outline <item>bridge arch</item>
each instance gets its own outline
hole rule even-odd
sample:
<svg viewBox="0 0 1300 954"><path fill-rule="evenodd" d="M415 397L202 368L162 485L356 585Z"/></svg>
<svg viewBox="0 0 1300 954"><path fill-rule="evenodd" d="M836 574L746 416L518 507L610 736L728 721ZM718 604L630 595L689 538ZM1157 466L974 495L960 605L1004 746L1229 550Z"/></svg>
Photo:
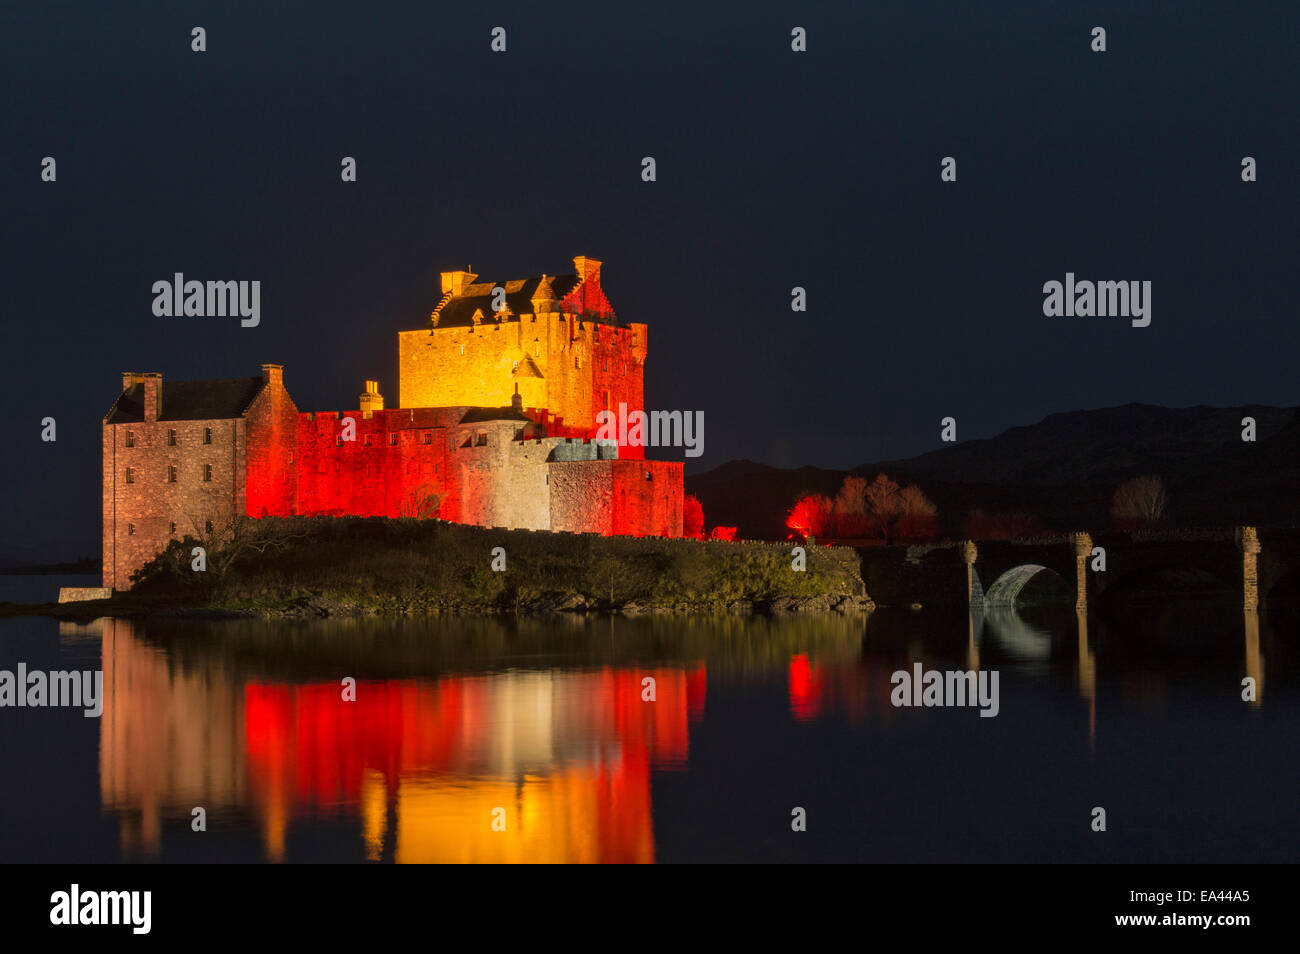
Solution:
<svg viewBox="0 0 1300 954"><path fill-rule="evenodd" d="M1022 593L1030 582L1043 573L1049 574L1051 579L1061 583L1062 599L1069 599L1069 583L1055 571L1041 564L1027 563L1015 566L1002 573L988 589L984 595L985 604L991 608L1014 609Z"/></svg>

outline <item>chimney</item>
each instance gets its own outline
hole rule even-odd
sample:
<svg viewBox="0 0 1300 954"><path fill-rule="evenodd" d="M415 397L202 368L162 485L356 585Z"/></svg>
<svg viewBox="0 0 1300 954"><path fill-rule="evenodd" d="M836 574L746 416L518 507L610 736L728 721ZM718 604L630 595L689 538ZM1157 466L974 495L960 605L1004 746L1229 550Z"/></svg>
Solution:
<svg viewBox="0 0 1300 954"><path fill-rule="evenodd" d="M134 385L142 383L143 378L141 374L134 372L122 372L122 388L123 392L129 391Z"/></svg>
<svg viewBox="0 0 1300 954"><path fill-rule="evenodd" d="M443 295L461 296L465 290L478 276L470 271L452 271L441 273L441 286Z"/></svg>
<svg viewBox="0 0 1300 954"><path fill-rule="evenodd" d="M274 388L282 388L283 366L276 364L261 364L262 380Z"/></svg>
<svg viewBox="0 0 1300 954"><path fill-rule="evenodd" d="M365 392L360 397L359 409L365 412L384 410L384 400L379 391L379 382L375 380L365 380Z"/></svg>
<svg viewBox="0 0 1300 954"><path fill-rule="evenodd" d="M162 373L146 373L141 376L143 387L143 403L144 421L149 422L154 422L160 419L162 411L161 405Z"/></svg>
<svg viewBox="0 0 1300 954"><path fill-rule="evenodd" d="M523 400L519 390L518 382L514 386L514 393L511 399L511 405L513 410L519 413L522 413L523 407Z"/></svg>
<svg viewBox="0 0 1300 954"><path fill-rule="evenodd" d="M573 260L577 276L581 282L585 282L590 278L598 285L602 261L585 256L577 256Z"/></svg>

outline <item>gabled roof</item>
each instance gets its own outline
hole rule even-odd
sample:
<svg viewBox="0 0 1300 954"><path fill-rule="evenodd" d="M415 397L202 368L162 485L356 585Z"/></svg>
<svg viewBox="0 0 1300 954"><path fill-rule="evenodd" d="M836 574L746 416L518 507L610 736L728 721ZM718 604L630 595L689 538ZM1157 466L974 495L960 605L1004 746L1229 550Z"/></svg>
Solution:
<svg viewBox="0 0 1300 954"><path fill-rule="evenodd" d="M543 374L531 356L526 355L523 359L513 371L512 373L514 377L544 378Z"/></svg>
<svg viewBox="0 0 1300 954"><path fill-rule="evenodd" d="M194 381L162 381L159 421L225 419L241 417L266 384L262 377L241 378ZM121 394L105 417L105 424L136 423L144 421L143 384L135 384Z"/></svg>

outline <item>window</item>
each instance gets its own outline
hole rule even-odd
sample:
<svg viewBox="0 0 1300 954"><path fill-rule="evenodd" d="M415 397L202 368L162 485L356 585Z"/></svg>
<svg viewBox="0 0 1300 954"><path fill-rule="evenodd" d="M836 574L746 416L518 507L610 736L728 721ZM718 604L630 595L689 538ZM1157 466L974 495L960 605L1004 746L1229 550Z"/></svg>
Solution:
<svg viewBox="0 0 1300 954"><path fill-rule="evenodd" d="M176 446L177 442L177 435L175 429L168 429L168 446Z"/></svg>
<svg viewBox="0 0 1300 954"><path fill-rule="evenodd" d="M125 433L125 446L129 448L135 446L134 432L128 429Z"/></svg>
<svg viewBox="0 0 1300 954"><path fill-rule="evenodd" d="M177 467L174 465L169 465L167 469L168 475L168 482L175 483L177 480Z"/></svg>
<svg viewBox="0 0 1300 954"><path fill-rule="evenodd" d="M204 444L212 444L212 429L206 426L204 436Z"/></svg>
<svg viewBox="0 0 1300 954"><path fill-rule="evenodd" d="M465 347L463 343L462 343L460 347L460 352L462 356L465 354Z"/></svg>
<svg viewBox="0 0 1300 954"><path fill-rule="evenodd" d="M336 446L342 446L343 440L341 434L336 437Z"/></svg>
<svg viewBox="0 0 1300 954"><path fill-rule="evenodd" d="M204 464L204 474L203 478L205 482L209 482L212 480L213 472L212 464Z"/></svg>
<svg viewBox="0 0 1300 954"><path fill-rule="evenodd" d="M486 446L488 442L488 436L486 432L479 432L476 437L475 442L475 446Z"/></svg>
<svg viewBox="0 0 1300 954"><path fill-rule="evenodd" d="M648 470L644 472L644 478L648 481L652 480L652 472Z"/></svg>
<svg viewBox="0 0 1300 954"><path fill-rule="evenodd" d="M373 435L366 434L364 438L364 446L372 446L373 439Z"/></svg>
<svg viewBox="0 0 1300 954"><path fill-rule="evenodd" d="M135 531L134 523L128 523L128 535L134 535Z"/></svg>
<svg viewBox="0 0 1300 954"><path fill-rule="evenodd" d="M169 527L169 535L175 535L176 531L176 522L170 522Z"/></svg>
<svg viewBox="0 0 1300 954"><path fill-rule="evenodd" d="M396 446L398 443L398 434L394 433L390 435L390 446Z"/></svg>
<svg viewBox="0 0 1300 954"><path fill-rule="evenodd" d="M209 520L205 522L205 532L208 534L212 534L214 530L213 521Z"/></svg>
<svg viewBox="0 0 1300 954"><path fill-rule="evenodd" d="M423 444L427 445L431 444L431 432L425 431L422 436L422 440Z"/></svg>
<svg viewBox="0 0 1300 954"><path fill-rule="evenodd" d="M608 389L603 392L604 404L605 409L609 409L611 405L610 404L610 393Z"/></svg>
<svg viewBox="0 0 1300 954"><path fill-rule="evenodd" d="M127 467L125 473L125 481L128 485L134 483L134 471L132 467Z"/></svg>

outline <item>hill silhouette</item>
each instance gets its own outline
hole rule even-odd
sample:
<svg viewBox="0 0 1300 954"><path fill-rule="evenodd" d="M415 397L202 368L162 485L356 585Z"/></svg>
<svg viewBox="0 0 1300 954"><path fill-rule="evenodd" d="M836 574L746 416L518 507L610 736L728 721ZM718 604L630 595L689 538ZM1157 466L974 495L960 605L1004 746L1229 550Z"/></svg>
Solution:
<svg viewBox="0 0 1300 954"><path fill-rule="evenodd" d="M708 525L737 525L742 538L783 539L788 533L783 520L794 500L807 491L833 496L847 473L873 478L878 473L919 485L938 507L942 534L961 537L970 513L1025 514L1044 530L1099 529L1110 526L1109 505L1116 484L1140 474L1157 474L1169 486L1169 522L1179 526L1234 525L1295 525L1300 519L1295 489L1300 488L1300 417L1296 409L1261 406L1168 408L1137 403L1117 407L1052 414L1035 424L1011 428L993 438L960 442L908 459L869 463L846 471L808 467L781 469L746 460L729 462L707 473L686 477L687 491L701 499ZM1242 441L1242 418L1256 419L1256 442Z"/></svg>

